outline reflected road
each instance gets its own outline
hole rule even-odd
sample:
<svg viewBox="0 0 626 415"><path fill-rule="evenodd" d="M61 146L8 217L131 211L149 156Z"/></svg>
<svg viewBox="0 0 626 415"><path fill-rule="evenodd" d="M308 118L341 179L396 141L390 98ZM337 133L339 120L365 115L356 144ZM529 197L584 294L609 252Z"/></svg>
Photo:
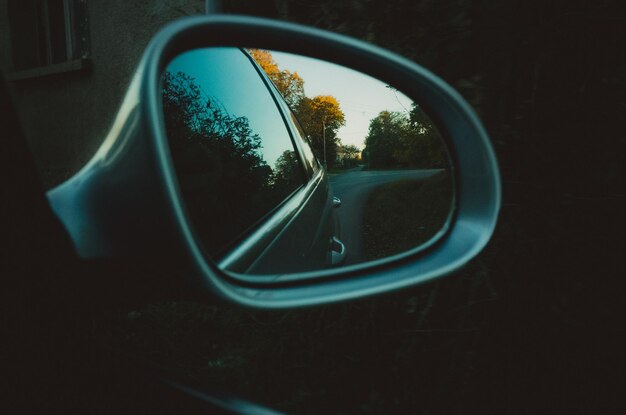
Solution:
<svg viewBox="0 0 626 415"><path fill-rule="evenodd" d="M370 193L379 186L391 183L400 180L423 180L444 171L443 169L397 170L371 171L363 171L359 168L340 174L331 174L329 179L334 195L341 199L341 206L336 211L341 227L340 238L345 245L347 253L344 265L354 264L366 261L364 249L362 228L364 208Z"/></svg>

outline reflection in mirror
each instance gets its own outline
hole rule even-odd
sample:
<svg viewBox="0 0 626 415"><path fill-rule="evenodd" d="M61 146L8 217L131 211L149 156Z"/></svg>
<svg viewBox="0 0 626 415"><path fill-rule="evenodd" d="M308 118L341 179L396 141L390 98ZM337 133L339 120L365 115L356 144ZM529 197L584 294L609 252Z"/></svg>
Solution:
<svg viewBox="0 0 626 415"><path fill-rule="evenodd" d="M323 61L274 51L230 48L204 48L185 52L171 61L161 77L165 127L182 197L195 234L207 254L226 270L239 274L264 275L311 271L361 263L401 253L432 242L444 231L453 206L453 185L450 160L440 133L419 105L393 87L361 73Z"/></svg>

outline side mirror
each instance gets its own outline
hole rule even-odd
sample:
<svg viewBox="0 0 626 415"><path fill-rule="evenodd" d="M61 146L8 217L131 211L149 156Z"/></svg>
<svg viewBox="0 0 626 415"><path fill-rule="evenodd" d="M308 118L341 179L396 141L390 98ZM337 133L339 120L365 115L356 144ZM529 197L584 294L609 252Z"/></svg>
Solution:
<svg viewBox="0 0 626 415"><path fill-rule="evenodd" d="M484 128L467 103L450 86L425 69L387 51L347 37L307 27L259 18L235 16L205 16L182 19L164 28L149 44L111 131L96 155L78 174L48 194L50 203L68 230L80 255L85 258L123 257L166 264L179 271L171 276L243 305L273 308L318 304L385 292L442 277L460 268L483 249L494 231L500 204L500 180L496 159ZM407 103L406 114L370 120L369 131L363 131L365 157L387 169L386 175L369 166L358 178L370 192L389 183L395 190L381 194L382 200L401 195L400 206L412 206L396 223L410 239L403 245L386 244L381 254L357 259L350 249L362 240L360 223L345 225L360 204L350 191L339 195L340 180L334 179L328 157L328 118L320 112L295 111L293 102L276 88L252 57L251 48L300 56L355 72L355 90L365 85L364 76L389 89ZM420 223L404 220L412 214L423 216L432 229L419 240ZM431 193L416 193L430 175L440 177ZM356 105L393 114L375 98ZM297 118L307 116L309 129L319 128L318 149L315 144L317 131L303 131ZM437 138L427 146L422 144L428 136ZM380 216L394 217L392 207ZM347 229L349 243L339 234ZM354 187L356 182L347 180L344 187ZM395 128L382 129L383 120ZM413 209L410 199L421 200ZM427 208L438 205L434 214Z"/></svg>

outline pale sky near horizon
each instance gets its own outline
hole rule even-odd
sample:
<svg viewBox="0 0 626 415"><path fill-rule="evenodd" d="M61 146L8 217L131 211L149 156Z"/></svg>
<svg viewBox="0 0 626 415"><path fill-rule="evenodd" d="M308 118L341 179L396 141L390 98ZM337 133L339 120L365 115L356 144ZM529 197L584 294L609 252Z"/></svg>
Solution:
<svg viewBox="0 0 626 415"><path fill-rule="evenodd" d="M304 87L305 95L311 98L318 95L332 95L337 99L345 116L346 125L339 129L338 136L344 144L353 144L362 150L364 146L364 140L367 134L370 120L384 110L402 112L410 111L413 101L398 91L387 88L385 83L381 82L374 78L344 67L319 60L297 55L274 51L270 51L279 68L298 73L304 81Z"/></svg>

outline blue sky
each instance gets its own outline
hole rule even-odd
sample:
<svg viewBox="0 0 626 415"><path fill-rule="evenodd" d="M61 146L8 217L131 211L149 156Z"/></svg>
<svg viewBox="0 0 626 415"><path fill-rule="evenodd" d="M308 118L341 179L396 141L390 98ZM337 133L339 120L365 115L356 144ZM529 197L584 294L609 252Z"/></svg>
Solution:
<svg viewBox="0 0 626 415"><path fill-rule="evenodd" d="M311 97L319 95L332 95L338 100L346 118L346 125L339 130L338 135L341 139L343 144L353 144L362 149L369 125L369 121L376 116L383 110L405 112L410 110L412 101L402 93L387 88L385 84L371 77L344 67L315 59L302 56L273 51L271 51L272 55L280 68L298 73L305 80L304 87L306 96Z"/></svg>

